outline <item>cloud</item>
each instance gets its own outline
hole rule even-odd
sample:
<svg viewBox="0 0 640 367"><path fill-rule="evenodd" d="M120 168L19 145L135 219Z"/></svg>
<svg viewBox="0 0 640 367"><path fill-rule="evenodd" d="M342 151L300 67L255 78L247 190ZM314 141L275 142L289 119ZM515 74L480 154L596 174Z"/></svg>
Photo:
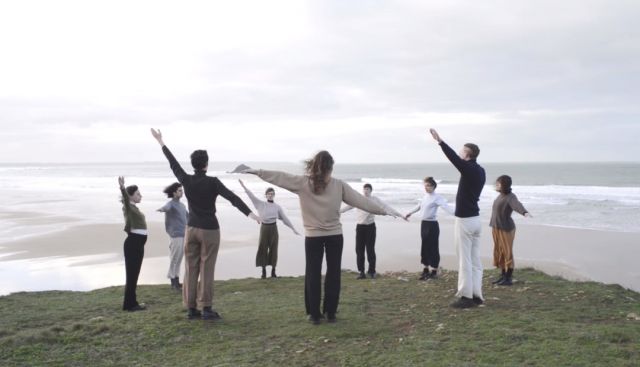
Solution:
<svg viewBox="0 0 640 367"><path fill-rule="evenodd" d="M188 151L194 146L212 146L225 160L243 156L263 160L295 160L317 146L330 146L351 162L371 158L399 161L419 159L424 138L418 138L427 127L437 126L458 142L473 139L512 152L482 155L493 160L611 159L620 156L637 160L637 149L625 146L629 136L639 136L637 100L640 86L640 29L635 18L640 6L636 1L528 1L440 2L409 0L389 1L242 1L222 3L190 1L178 7L170 2L112 2L103 5L76 1L3 3L0 7L0 46L4 49L0 65L0 138L12 142L0 150L2 157L11 157L17 141L35 145L32 159L38 159L37 147L52 141L47 157L54 160L76 160L81 149L83 159L120 160L131 157L122 151L135 151L138 158L155 159L154 153L146 154L148 127L160 127L175 136L176 148ZM581 149L603 140L596 153L586 154ZM62 142L71 135L75 140L73 150ZM599 124L610 124L612 129L603 131ZM547 135L551 125L555 133L551 140Z"/></svg>

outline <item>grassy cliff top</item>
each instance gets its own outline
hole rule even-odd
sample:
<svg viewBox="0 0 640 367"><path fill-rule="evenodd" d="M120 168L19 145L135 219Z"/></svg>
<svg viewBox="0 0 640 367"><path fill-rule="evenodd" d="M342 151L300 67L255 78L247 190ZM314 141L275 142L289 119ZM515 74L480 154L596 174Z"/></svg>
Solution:
<svg viewBox="0 0 640 367"><path fill-rule="evenodd" d="M355 280L356 273L343 272L338 323L313 326L305 320L302 278L250 279L215 282L214 307L224 318L220 321L187 320L180 296L167 285L143 285L138 288L138 299L149 307L146 311L130 313L121 311L123 287L113 287L86 292L54 291L12 294L0 298L0 366L86 366L90 365L155 366L498 366L640 366L640 294L616 286L587 282L571 282L528 269L516 269L514 287L500 287L489 284L496 271L485 272L485 305L461 311L447 307L453 300L458 273L445 271L437 281L417 281L418 274L388 273L374 280Z"/></svg>

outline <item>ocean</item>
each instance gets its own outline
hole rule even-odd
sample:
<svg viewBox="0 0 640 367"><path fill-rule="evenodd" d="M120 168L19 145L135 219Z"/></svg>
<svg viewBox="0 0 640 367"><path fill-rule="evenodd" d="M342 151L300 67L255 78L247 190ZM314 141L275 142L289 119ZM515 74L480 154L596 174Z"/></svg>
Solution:
<svg viewBox="0 0 640 367"><path fill-rule="evenodd" d="M67 164L0 164L0 184L4 197L0 205L0 243L61 230L73 225L97 223L122 223L122 218L117 179L119 175L126 176L126 184L137 184L143 196L141 207L150 221L163 221L163 214L155 212L167 199L161 190L175 180L166 162L130 163ZM494 179L503 173L513 177L513 191L533 216L527 223L622 232L640 233L640 163L481 163L487 172L487 182L480 200L481 218L488 222L492 203L497 194L493 188ZM373 193L404 214L415 206L424 193L422 178L432 175L439 183L436 191L454 204L459 174L449 163L425 164L344 164L336 163L333 176L347 181L359 191L364 183L371 183L374 189ZM210 174L218 176L224 184L249 203L237 180L242 178L256 194L260 194L270 185L251 175L228 174L239 162L214 162L210 164ZM276 188L276 199L285 209L290 217L301 215L296 196L283 189ZM302 163L255 162L247 164L256 168L281 170L297 174L304 172ZM221 197L217 202L221 212L231 205ZM182 162L185 169L190 168L189 162Z"/></svg>

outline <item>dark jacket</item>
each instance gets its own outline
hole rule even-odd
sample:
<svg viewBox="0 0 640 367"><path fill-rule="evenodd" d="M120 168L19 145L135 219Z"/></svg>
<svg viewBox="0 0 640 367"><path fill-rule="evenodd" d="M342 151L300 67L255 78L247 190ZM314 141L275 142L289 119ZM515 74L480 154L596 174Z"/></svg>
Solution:
<svg viewBox="0 0 640 367"><path fill-rule="evenodd" d="M247 205L237 196L223 185L221 181L216 177L207 176L205 171L197 171L192 175L186 173L182 168L168 148L163 145L162 150L169 162L174 175L183 186L186 198L188 202L189 212L188 226L203 229L219 229L219 224L215 214L216 210L215 202L219 194L230 202L230 203L244 214L248 215L252 212Z"/></svg>
<svg viewBox="0 0 640 367"><path fill-rule="evenodd" d="M461 174L457 191L456 199L455 216L461 218L465 218L479 216L479 211L478 202L486 180L485 170L477 163L475 159L467 161L459 157L445 142L441 142L440 145L445 155Z"/></svg>

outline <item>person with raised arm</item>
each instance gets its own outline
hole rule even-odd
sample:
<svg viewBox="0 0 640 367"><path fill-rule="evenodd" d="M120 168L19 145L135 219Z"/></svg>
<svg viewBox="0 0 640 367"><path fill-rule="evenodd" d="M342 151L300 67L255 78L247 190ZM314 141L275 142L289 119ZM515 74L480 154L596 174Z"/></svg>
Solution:
<svg viewBox="0 0 640 367"><path fill-rule="evenodd" d="M142 197L137 185L132 185L125 187L125 177L119 176L118 181L121 196L121 200L123 205L122 209L125 221L124 231L128 234L123 244L126 275L126 280L124 292L123 310L132 312L146 310L146 305L138 303L136 292L137 284L144 255L144 246L147 240L148 233L146 220L144 215L137 206L141 201Z"/></svg>
<svg viewBox="0 0 640 367"><path fill-rule="evenodd" d="M191 155L191 163L194 169L194 174L187 174L165 144L160 130L151 129L151 133L161 147L177 180L183 185L189 208L189 215L185 237L184 249L185 257L185 274L183 288L183 302L188 309L187 318L192 319L201 318L205 320L214 320L222 318L212 307L213 303L213 285L215 268L220 242L220 229L216 214L216 200L219 195L226 199L243 214L260 223L259 219L238 196L231 192L217 177L207 176L207 172L209 160L206 150L195 150Z"/></svg>
<svg viewBox="0 0 640 367"><path fill-rule="evenodd" d="M459 266L457 300L450 305L455 308L467 308L474 307L484 302L482 291L482 278L483 270L480 258L480 245L481 225L478 202L486 180L485 170L476 161L480 151L479 147L472 143L466 143L458 154L443 141L435 129L429 129L433 139L437 141L446 157L461 174L456 196L454 231L454 242L458 256Z"/></svg>
<svg viewBox="0 0 640 367"><path fill-rule="evenodd" d="M306 161L306 175L295 175L278 171L247 168L241 172L256 175L265 181L285 189L298 195L305 232L305 306L309 321L317 326L326 315L327 322L336 322L336 316L339 300L341 284L341 263L344 240L340 220L340 207L342 202L374 214L389 215L386 209L375 202L361 195L345 182L332 177L334 160L328 151L320 151L312 158ZM326 271L322 312L320 308L321 298L322 265L325 252L326 252Z"/></svg>
<svg viewBox="0 0 640 367"><path fill-rule="evenodd" d="M260 229L259 244L256 256L256 267L262 267L262 279L266 279L266 266L271 266L271 278L277 278L276 272L276 268L278 257L278 246L279 238L277 224L278 218L297 235L300 235L283 211L281 206L274 202L275 190L271 187L267 188L265 192L266 201L258 199L246 186L242 180L238 180L258 212L260 219L262 223Z"/></svg>
<svg viewBox="0 0 640 367"><path fill-rule="evenodd" d="M370 213L360 209L356 209L357 214L356 237L356 247L357 267L359 274L357 279L367 279L364 271L365 267L365 250L369 266L368 267L367 273L373 280L376 276L376 265L377 259L375 249L376 236L377 232L375 221L375 214ZM371 184L365 183L363 186L363 195L383 207L390 213L397 217L403 217L401 213L389 206L377 197L372 195L373 188ZM341 208L340 213L345 213L355 207L349 205Z"/></svg>
<svg viewBox="0 0 640 367"><path fill-rule="evenodd" d="M437 219L437 214L438 206L453 216L454 213L449 206L445 198L435 192L437 184L433 177L425 177L423 181L426 193L419 204L405 215L406 220L413 214L420 211L421 221L421 259L424 269L419 279L422 280L436 279L440 261L439 242L439 237L440 231Z"/></svg>

